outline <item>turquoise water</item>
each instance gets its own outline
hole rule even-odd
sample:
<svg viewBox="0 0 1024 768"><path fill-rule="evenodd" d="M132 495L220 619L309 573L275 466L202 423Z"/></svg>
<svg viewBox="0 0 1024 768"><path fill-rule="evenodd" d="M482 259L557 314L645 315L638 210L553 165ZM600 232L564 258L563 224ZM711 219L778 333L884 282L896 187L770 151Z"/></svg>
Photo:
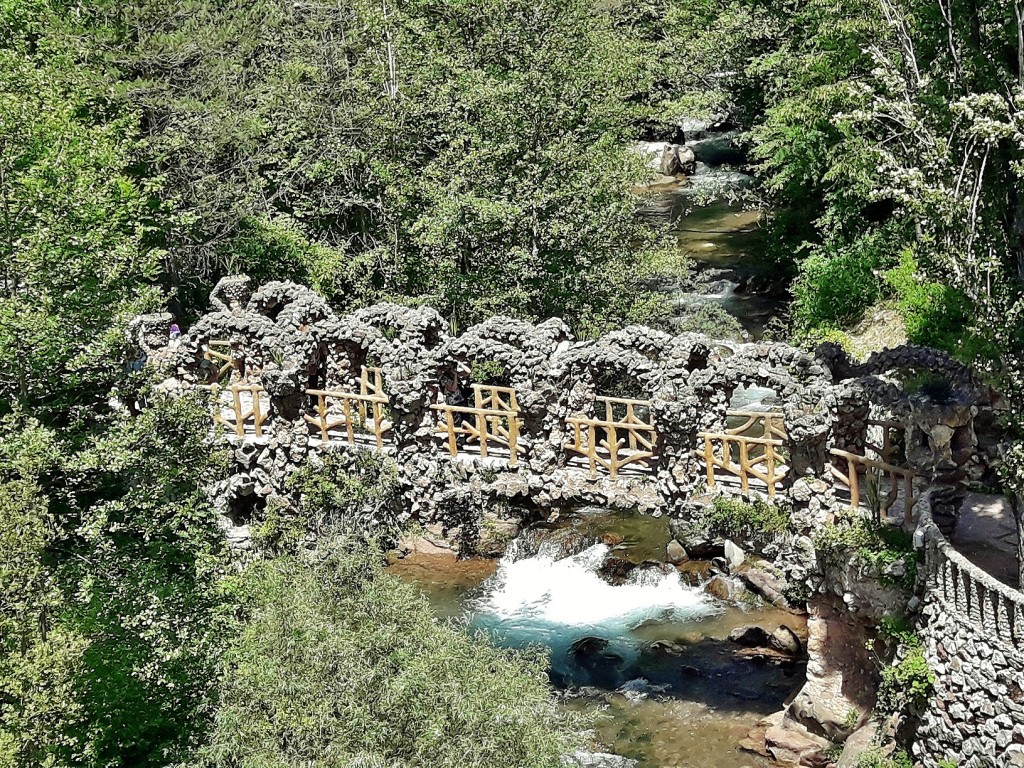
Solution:
<svg viewBox="0 0 1024 768"><path fill-rule="evenodd" d="M762 717L781 709L787 696L803 683L803 667L793 662L779 667L737 656L737 647L725 639L734 627L755 623L771 631L783 622L802 633L805 627L797 617L771 608L730 605L706 594L697 583L706 571L698 563L683 571L649 562L624 575L611 566L663 558L669 534L666 520L619 513L607 513L592 508L560 522L556 530L520 537L501 561L401 561L391 566L396 573L421 585L439 616L452 617L469 631L483 630L502 646L518 648L540 644L551 651L551 684L564 695L564 706L599 713L596 735L607 749L640 760L643 768L697 766L704 768L737 768L759 765L759 757L739 751L738 744Z"/></svg>

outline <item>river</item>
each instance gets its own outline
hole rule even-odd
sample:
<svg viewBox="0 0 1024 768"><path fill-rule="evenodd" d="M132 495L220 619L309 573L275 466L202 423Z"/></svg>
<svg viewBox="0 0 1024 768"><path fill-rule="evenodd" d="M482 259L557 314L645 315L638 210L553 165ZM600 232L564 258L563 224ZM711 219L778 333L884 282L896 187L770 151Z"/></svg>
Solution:
<svg viewBox="0 0 1024 768"><path fill-rule="evenodd" d="M540 525L513 542L500 562L417 557L393 561L390 571L421 586L439 617L455 621L470 631L484 631L499 645L516 648L539 644L550 650L550 678L565 706L597 713L596 738L610 751L639 760L642 768L738 768L760 764L760 758L740 750L738 744L761 718L782 708L785 698L803 683L803 664L789 661L778 665L747 656L726 638L733 628L754 623L771 631L783 623L803 634L806 628L801 618L760 604L732 605L709 595L701 586L708 576L708 563L688 563L679 569L654 566L651 560L663 561L670 536L667 520L585 507L552 526ZM644 564L622 577L622 563Z"/></svg>

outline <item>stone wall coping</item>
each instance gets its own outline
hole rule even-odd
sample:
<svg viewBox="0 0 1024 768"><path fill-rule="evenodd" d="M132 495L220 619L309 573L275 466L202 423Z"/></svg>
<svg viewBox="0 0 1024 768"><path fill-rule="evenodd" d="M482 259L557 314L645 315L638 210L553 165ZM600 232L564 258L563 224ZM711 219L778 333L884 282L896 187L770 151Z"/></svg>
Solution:
<svg viewBox="0 0 1024 768"><path fill-rule="evenodd" d="M926 542L932 543L942 556L956 565L960 570L989 591L996 592L1024 608L1024 592L1014 588L1002 582L973 563L957 550L945 537L931 518L929 504L922 512L918 527L924 530Z"/></svg>

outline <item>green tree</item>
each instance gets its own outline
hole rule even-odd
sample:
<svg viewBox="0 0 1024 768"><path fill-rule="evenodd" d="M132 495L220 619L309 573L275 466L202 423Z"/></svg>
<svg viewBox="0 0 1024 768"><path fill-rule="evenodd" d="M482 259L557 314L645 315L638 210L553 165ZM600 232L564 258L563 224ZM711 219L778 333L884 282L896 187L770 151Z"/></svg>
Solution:
<svg viewBox="0 0 1024 768"><path fill-rule="evenodd" d="M224 561L224 543L202 485L215 474L221 456L208 445L209 419L203 404L189 400L155 400L139 419L122 418L86 450L74 451L38 424L5 424L0 480L3 486L0 539L3 543L3 644L0 648L0 764L15 766L88 766L167 765L186 757L204 733L215 696L214 675L224 637L224 596L219 587Z"/></svg>
<svg viewBox="0 0 1024 768"><path fill-rule="evenodd" d="M218 5L151 0L114 12L133 33L125 51L137 79L131 91L144 115L149 162L165 179L165 198L176 213L165 241L177 286L204 285L223 272L244 269L257 279L293 277L348 305L384 299L431 302L461 327L499 311L530 318L559 314L580 325L644 317L651 299L640 290L651 233L636 217L631 187L647 173L640 159L626 148L631 112L624 99L637 88L638 69L612 30L611 17L584 0L373 3L355 0L329 6L268 0Z"/></svg>
<svg viewBox="0 0 1024 768"><path fill-rule="evenodd" d="M540 767L561 765L561 756L578 746L577 723L557 708L548 691L542 659L500 650L436 620L418 590L383 572L379 556L357 544L326 540L318 553L254 562L239 580L247 611L246 623L226 658L222 701L211 742L204 751L203 766L391 766L430 765L442 768Z"/></svg>
<svg viewBox="0 0 1024 768"><path fill-rule="evenodd" d="M125 321L133 315L155 307L159 296L151 286L157 272L157 254L145 244L153 215L150 184L136 180L131 173L138 116L120 107L103 69L84 63L64 4L38 1L0 3L0 212L0 360L0 414L17 406L49 419L89 418L106 409L105 396L122 368Z"/></svg>

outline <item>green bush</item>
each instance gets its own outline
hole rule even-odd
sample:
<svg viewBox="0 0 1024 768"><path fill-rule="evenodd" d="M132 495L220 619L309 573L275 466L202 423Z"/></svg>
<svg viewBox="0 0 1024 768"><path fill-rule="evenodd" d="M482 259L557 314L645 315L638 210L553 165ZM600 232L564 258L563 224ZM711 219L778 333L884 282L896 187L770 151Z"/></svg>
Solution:
<svg viewBox="0 0 1024 768"><path fill-rule="evenodd" d="M909 755L903 750L896 750L890 755L886 755L877 749L870 749L863 753L857 757L856 768L913 768L913 762Z"/></svg>
<svg viewBox="0 0 1024 768"><path fill-rule="evenodd" d="M549 693L542 656L501 650L434 618L426 601L416 588L384 572L379 555L350 540L334 540L315 555L282 557L252 564L237 585L249 614L240 636L226 656L222 694L211 739L198 764L202 766L271 766L275 768L426 765L436 768L557 768L561 755L579 747L581 722L559 708Z"/></svg>
<svg viewBox="0 0 1024 768"><path fill-rule="evenodd" d="M882 297L882 283L876 272L891 261L891 237L885 230L865 235L850 245L832 252L825 246L818 249L800 265L798 275L793 284L793 314L798 331L808 332L821 327L835 329L858 321L866 310Z"/></svg>
<svg viewBox="0 0 1024 768"><path fill-rule="evenodd" d="M505 366L497 360L485 359L472 361L470 377L472 382L480 384L503 386L507 383L507 374Z"/></svg>
<svg viewBox="0 0 1024 768"><path fill-rule="evenodd" d="M899 264L885 273L884 278L887 289L891 292L906 323L907 337L910 342L946 350L965 360L969 361L984 353L980 339L969 329L972 313L971 305L968 298L950 286L926 280L920 273L912 253L908 249L901 254Z"/></svg>
<svg viewBox="0 0 1024 768"><path fill-rule="evenodd" d="M789 510L760 499L755 499L748 503L736 498L726 497L717 497L709 507L705 507L701 513L687 524L695 531L707 536L727 538L763 544L769 542L789 526Z"/></svg>
<svg viewBox="0 0 1024 768"><path fill-rule="evenodd" d="M699 333L715 339L725 339L738 340L744 338L744 330L739 320L724 309L721 305L710 300L679 308L671 320L671 331L675 333Z"/></svg>
<svg viewBox="0 0 1024 768"><path fill-rule="evenodd" d="M280 497L271 499L257 518L254 528L255 540L270 550L292 552L305 543L314 541L328 530L342 529L360 538L389 542L397 535L398 525L395 513L399 491L397 466L393 459L364 451L353 453L340 451L328 453L319 461L309 461L288 479L287 488L293 496L294 503Z"/></svg>
<svg viewBox="0 0 1024 768"><path fill-rule="evenodd" d="M912 589L916 578L917 560L911 536L898 527L877 523L852 510L848 514L837 516L835 521L824 526L814 536L814 545L818 555L830 564L841 565L852 562L871 568L882 583ZM885 568L898 561L903 561L905 575L894 580L884 574Z"/></svg>
<svg viewBox="0 0 1024 768"><path fill-rule="evenodd" d="M878 689L876 703L876 712L883 716L899 713L904 714L919 711L924 708L933 690L935 676L928 666L919 638L912 636L904 643L902 659L882 670L882 679Z"/></svg>

